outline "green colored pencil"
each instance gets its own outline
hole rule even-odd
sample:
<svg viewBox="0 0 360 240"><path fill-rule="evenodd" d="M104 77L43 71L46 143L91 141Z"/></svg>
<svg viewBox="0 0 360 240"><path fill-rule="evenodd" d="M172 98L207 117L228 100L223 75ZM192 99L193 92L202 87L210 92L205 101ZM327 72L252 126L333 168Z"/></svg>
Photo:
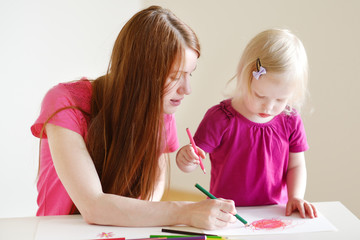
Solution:
<svg viewBox="0 0 360 240"><path fill-rule="evenodd" d="M206 190L201 186L200 185L196 183L195 186L197 188L206 195L210 198L213 199L217 199L216 197ZM235 214L234 216L239 220L246 226L248 226L248 225L247 221L240 216L241 215Z"/></svg>

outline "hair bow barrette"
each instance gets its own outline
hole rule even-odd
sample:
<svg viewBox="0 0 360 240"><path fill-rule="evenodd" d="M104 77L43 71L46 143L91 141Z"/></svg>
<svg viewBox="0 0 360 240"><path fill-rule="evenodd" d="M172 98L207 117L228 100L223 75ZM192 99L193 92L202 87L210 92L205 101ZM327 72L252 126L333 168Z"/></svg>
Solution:
<svg viewBox="0 0 360 240"><path fill-rule="evenodd" d="M262 68L261 63L259 57L256 61L256 65L257 71L253 71L252 73L254 78L258 79L257 80L259 79L261 75L266 74L266 70L263 66Z"/></svg>

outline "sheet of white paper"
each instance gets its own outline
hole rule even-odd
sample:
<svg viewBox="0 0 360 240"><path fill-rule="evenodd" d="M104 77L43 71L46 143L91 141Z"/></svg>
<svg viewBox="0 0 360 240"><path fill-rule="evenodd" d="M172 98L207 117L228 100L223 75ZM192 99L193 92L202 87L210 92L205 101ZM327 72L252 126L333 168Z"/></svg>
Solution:
<svg viewBox="0 0 360 240"><path fill-rule="evenodd" d="M292 216L287 217L284 215L285 211L285 206L274 205L270 206L250 207L237 208L238 214L244 218L251 226L245 227L239 220L231 226L225 229L210 231L185 226L165 227L163 228L187 231L224 236L231 238L236 236L267 234L278 234L308 232L331 231L338 231L320 212L318 217L313 219L305 218L307 219L300 218L299 213L293 213ZM106 226L90 225L86 223L82 218L74 216L65 216L61 218L40 220L37 229L36 240L51 240L94 239L101 239L126 237L127 239L134 238L147 238L151 235L158 235L165 234L159 227L151 228L129 228Z"/></svg>
<svg viewBox="0 0 360 240"><path fill-rule="evenodd" d="M35 239L38 240L76 240L103 239L119 238L126 237L126 239L139 238L149 238L150 234L159 235L164 233L161 232L161 228L129 228L109 226L89 225L81 218L73 216L67 216L63 218L40 220L38 225Z"/></svg>
<svg viewBox="0 0 360 240"><path fill-rule="evenodd" d="M239 220L231 226L225 229L209 231L210 230L203 230L191 227L179 226L167 228L171 229L195 232L201 232L207 234L213 234L223 236L259 235L260 234L277 234L292 233L309 232L332 231L338 231L320 212L317 218L312 219L308 218L301 218L298 213L294 213L290 216L285 216L285 206L277 205L273 205L269 206L249 207L243 207L237 208L238 214L247 221L250 226L246 227Z"/></svg>

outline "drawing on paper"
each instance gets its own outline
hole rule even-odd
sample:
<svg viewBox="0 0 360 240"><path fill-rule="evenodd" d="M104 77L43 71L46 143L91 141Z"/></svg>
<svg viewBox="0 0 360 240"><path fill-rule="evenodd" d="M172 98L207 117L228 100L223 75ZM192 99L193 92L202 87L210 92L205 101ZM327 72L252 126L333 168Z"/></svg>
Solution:
<svg viewBox="0 0 360 240"><path fill-rule="evenodd" d="M288 228L287 227L292 225L292 221L290 220L286 220L271 218L273 219L263 219L255 221L250 224L250 228L253 230L272 230L276 229L278 229L276 230Z"/></svg>
<svg viewBox="0 0 360 240"><path fill-rule="evenodd" d="M97 236L101 238L106 238L104 239L108 238L113 237L116 235L112 232L107 232L109 233L103 232L97 235Z"/></svg>

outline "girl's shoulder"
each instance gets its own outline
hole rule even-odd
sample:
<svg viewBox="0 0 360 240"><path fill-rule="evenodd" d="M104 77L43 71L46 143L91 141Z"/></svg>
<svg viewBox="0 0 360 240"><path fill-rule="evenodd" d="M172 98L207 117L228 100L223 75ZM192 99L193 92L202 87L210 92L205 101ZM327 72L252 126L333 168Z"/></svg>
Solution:
<svg viewBox="0 0 360 240"><path fill-rule="evenodd" d="M206 113L204 117L200 123L194 136L194 139L197 145L205 151L211 153L221 142L224 136L228 133L231 128L233 122L234 116L232 111L228 105L232 102L229 100L225 100L210 108Z"/></svg>
<svg viewBox="0 0 360 240"><path fill-rule="evenodd" d="M198 129L203 129L208 132L210 128L212 132L216 132L218 136L219 135L223 135L234 124L235 114L233 109L231 106L231 99L222 100L219 104L215 105L209 109L208 110L205 115L200 124Z"/></svg>
<svg viewBox="0 0 360 240"><path fill-rule="evenodd" d="M219 121L223 121L227 122L234 118L235 114L234 110L231 105L231 99L228 99L221 101L219 104L215 105L209 109L205 115L207 117L215 118L215 119Z"/></svg>
<svg viewBox="0 0 360 240"><path fill-rule="evenodd" d="M291 123L301 120L301 116L299 112L295 109L292 109L291 112L286 112L286 113L284 112L281 114L280 115L283 120L289 123Z"/></svg>
<svg viewBox="0 0 360 240"><path fill-rule="evenodd" d="M300 114L296 109L292 109L292 111L288 113L283 113L279 115L278 115L276 123L282 124L286 126L287 131L291 132L295 131L300 128L303 128L303 122Z"/></svg>

